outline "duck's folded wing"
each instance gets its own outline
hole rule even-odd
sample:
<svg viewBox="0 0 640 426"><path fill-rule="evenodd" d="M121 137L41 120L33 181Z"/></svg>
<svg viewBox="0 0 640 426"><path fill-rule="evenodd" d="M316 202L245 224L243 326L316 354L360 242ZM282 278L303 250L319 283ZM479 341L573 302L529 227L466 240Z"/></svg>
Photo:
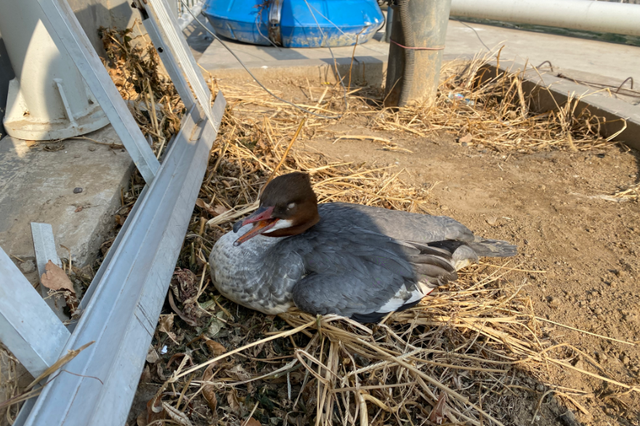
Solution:
<svg viewBox="0 0 640 426"><path fill-rule="evenodd" d="M294 302L298 308L309 313L322 315L331 314L336 314L351 318L374 313L392 299L396 291L390 289L394 288L399 289L403 287L402 279L398 276L393 277L393 282L386 282L381 286L379 282L355 274L345 275L323 274L311 273L294 286L292 295ZM389 278L380 276L380 281Z"/></svg>
<svg viewBox="0 0 640 426"><path fill-rule="evenodd" d="M435 216L423 214L418 214L363 205L344 203L328 203L319 205L319 210L322 217L326 218L328 222L346 220L351 224L375 231L398 240L414 241L422 243L427 243L446 240L452 240L464 242L473 242L475 237L472 232L465 226L453 219L445 216Z"/></svg>
<svg viewBox="0 0 640 426"><path fill-rule="evenodd" d="M294 286L292 294L294 302L300 309L315 314L338 314L366 322L376 321L388 313L414 305L434 288L456 278L455 267L450 252L445 249L395 240L385 235L355 226L343 227L337 223L340 232L330 233L327 229L311 231L297 241L294 237L282 246L292 248L303 258L307 275ZM316 238L321 239L324 244L320 244Z"/></svg>

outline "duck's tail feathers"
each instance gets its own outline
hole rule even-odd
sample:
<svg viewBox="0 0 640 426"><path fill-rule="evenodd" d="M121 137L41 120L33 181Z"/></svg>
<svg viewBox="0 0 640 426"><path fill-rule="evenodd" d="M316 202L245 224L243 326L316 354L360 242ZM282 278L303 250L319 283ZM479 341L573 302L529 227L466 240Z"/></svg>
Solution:
<svg viewBox="0 0 640 426"><path fill-rule="evenodd" d="M517 255L517 246L505 241L478 238L474 241L466 244L473 249L478 256L489 257L509 257Z"/></svg>

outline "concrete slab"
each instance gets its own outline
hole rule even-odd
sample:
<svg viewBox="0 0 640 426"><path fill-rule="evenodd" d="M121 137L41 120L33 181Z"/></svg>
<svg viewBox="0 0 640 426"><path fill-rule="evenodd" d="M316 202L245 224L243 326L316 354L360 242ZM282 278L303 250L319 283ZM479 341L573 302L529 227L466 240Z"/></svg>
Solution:
<svg viewBox="0 0 640 426"><path fill-rule="evenodd" d="M56 143L43 143L35 144L9 137L0 140L0 247L10 255L26 260L34 257L30 226L31 222L52 223L59 258L69 258L69 252L60 245L70 248L72 260L79 268L89 263L95 256L99 248L114 225L113 214L120 207L121 189L127 186L133 164L127 152L121 148L115 149L103 144L121 144L111 125L86 136L100 143L85 139L71 139ZM82 192L75 193L74 188L82 188Z"/></svg>

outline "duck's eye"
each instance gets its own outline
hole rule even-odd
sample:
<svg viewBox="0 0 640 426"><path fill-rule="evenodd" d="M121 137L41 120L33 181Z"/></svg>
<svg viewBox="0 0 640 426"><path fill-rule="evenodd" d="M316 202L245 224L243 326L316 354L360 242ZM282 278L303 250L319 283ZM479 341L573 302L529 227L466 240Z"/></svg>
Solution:
<svg viewBox="0 0 640 426"><path fill-rule="evenodd" d="M294 208L295 207L295 203L291 202L293 203L289 203L287 207L287 210L290 210Z"/></svg>

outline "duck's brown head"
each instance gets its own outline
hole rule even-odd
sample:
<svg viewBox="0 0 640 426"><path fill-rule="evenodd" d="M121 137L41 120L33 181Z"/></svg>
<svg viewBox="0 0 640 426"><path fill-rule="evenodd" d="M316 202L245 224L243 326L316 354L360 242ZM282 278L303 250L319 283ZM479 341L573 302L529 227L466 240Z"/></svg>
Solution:
<svg viewBox="0 0 640 426"><path fill-rule="evenodd" d="M237 246L259 234L272 237L279 237L296 235L302 233L317 223L320 219L317 207L317 198L311 186L309 177L306 173L295 172L277 177L268 184L260 197L260 207L252 214L243 220L238 222L234 226L234 232L238 231L242 226L253 223L253 228L233 243Z"/></svg>

